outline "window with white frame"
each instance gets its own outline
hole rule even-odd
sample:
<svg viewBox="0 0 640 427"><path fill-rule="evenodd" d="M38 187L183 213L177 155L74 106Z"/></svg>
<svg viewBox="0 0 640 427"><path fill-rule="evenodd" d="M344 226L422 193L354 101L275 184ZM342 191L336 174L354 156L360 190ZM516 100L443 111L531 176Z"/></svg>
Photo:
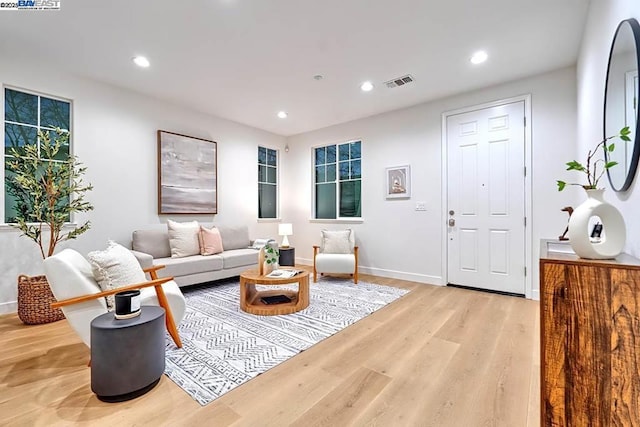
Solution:
<svg viewBox="0 0 640 427"><path fill-rule="evenodd" d="M343 143L314 148L314 161L315 219L322 219L361 218L361 141L351 141Z"/></svg>
<svg viewBox="0 0 640 427"><path fill-rule="evenodd" d="M277 182L278 154L277 150L262 147L258 147L258 218L263 219L273 219L277 218L278 212L278 186Z"/></svg>
<svg viewBox="0 0 640 427"><path fill-rule="evenodd" d="M52 141L57 136L53 128L59 128L66 131L70 131L71 119L71 102L69 101L22 90L5 88L4 93L4 160L5 168L4 213L4 221L8 223L15 222L16 208L16 198L8 191L7 182L11 175L7 168L7 161L11 159L10 150L13 147L18 149L26 144L38 143L38 131L49 131ZM70 153L70 146L66 144L60 148L56 161L66 161Z"/></svg>

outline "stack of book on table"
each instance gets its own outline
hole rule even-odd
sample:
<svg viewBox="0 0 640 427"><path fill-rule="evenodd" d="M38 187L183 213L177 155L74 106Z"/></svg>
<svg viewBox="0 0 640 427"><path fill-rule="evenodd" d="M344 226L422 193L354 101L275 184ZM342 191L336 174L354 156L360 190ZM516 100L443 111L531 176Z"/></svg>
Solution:
<svg viewBox="0 0 640 427"><path fill-rule="evenodd" d="M276 269L266 275L266 277L275 278L284 278L284 279L293 277L298 274L302 272L302 270L284 269Z"/></svg>

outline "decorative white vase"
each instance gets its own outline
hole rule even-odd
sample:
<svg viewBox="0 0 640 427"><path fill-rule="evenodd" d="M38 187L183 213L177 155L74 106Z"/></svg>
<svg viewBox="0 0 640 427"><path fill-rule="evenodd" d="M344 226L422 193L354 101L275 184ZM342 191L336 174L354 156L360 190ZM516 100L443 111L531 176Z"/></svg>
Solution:
<svg viewBox="0 0 640 427"><path fill-rule="evenodd" d="M276 258L275 262L271 263L267 263L267 256L265 252L266 247L262 247L259 252L258 259L259 275L266 275L270 273L275 269L279 269L279 266Z"/></svg>
<svg viewBox="0 0 640 427"><path fill-rule="evenodd" d="M623 217L618 210L603 199L604 189L586 190L588 199L575 209L570 218L568 235L571 246L578 256L589 259L611 259L620 254L624 246L626 237L626 229ZM604 231L604 238L598 242L591 242L589 226L590 219L595 216L599 217Z"/></svg>
<svg viewBox="0 0 640 427"><path fill-rule="evenodd" d="M270 264L265 261L264 260L263 267L263 274L266 275L270 273L275 269L277 268L275 264Z"/></svg>

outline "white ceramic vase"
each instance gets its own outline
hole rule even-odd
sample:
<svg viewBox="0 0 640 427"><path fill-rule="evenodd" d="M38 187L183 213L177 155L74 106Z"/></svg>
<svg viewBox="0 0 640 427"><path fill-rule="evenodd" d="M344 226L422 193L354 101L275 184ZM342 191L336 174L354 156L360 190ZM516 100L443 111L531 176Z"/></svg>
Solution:
<svg viewBox="0 0 640 427"><path fill-rule="evenodd" d="M265 261L263 263L263 274L266 275L272 272L276 267L274 264L270 264Z"/></svg>
<svg viewBox="0 0 640 427"><path fill-rule="evenodd" d="M626 229L623 217L618 210L603 199L604 189L586 190L588 199L574 210L570 218L568 235L571 246L578 256L589 259L611 259L620 254L624 246L626 237ZM595 216L599 217L603 227L604 237L598 242L591 242L589 226L590 219Z"/></svg>

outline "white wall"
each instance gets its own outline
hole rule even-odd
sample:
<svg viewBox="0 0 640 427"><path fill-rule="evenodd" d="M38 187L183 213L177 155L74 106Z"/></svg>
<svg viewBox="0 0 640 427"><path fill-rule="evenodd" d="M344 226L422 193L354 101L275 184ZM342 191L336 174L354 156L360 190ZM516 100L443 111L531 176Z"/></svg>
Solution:
<svg viewBox="0 0 640 427"><path fill-rule="evenodd" d="M602 120L603 114L604 91L609 51L613 36L620 21L630 18L640 19L640 2L636 0L592 0L590 7L577 67L578 109L577 125L578 147L579 156L583 158L585 152L603 138ZM611 190L606 180L600 181L608 189L604 197L620 209L626 222L627 230L627 242L624 250L636 257L640 257L640 223L637 219L640 211L640 186L637 175L634 184L626 193L616 193Z"/></svg>
<svg viewBox="0 0 640 427"><path fill-rule="evenodd" d="M442 215L441 178L441 121L443 112L528 93L532 95L532 127L533 172L533 217L529 223L533 228L533 287L538 290L537 267L539 238L555 238L562 233L567 222L567 215L559 209L571 204L575 196L571 190L559 194L554 181L563 177L565 162L573 158L575 147L576 100L575 71L572 67L441 100L436 101L295 136L288 139L290 152L285 155L288 166L284 173L285 189L282 220L294 223L294 235L289 239L296 248L297 261L310 263L312 259L312 245L319 244L320 229L353 227L360 247L363 272L430 283L442 283L443 276L441 251L445 219ZM362 139L363 165L363 224L320 223L311 221L312 146L345 141L354 138ZM410 164L412 169L412 196L410 200L384 200L384 171L386 167ZM426 201L427 212L414 211L416 201Z"/></svg>
<svg viewBox="0 0 640 427"><path fill-rule="evenodd" d="M441 249L444 220L441 216L441 116L446 111L528 93L532 93L533 159L533 259L538 257L538 239L557 237L566 225L566 214L559 211L573 194L556 192L554 181L564 174L563 161L573 157L575 144L570 131L575 128L575 68L569 68L292 137L288 139L127 91L19 61L0 62L0 81L5 84L72 99L74 103L74 151L88 167L87 179L96 187L89 197L96 209L85 216L92 221L92 229L70 245L83 253L104 247L108 238L128 244L131 230L167 219L156 214L156 129L162 129L218 141L219 212L214 222L234 224L249 223L252 237L276 236L276 223L257 223L256 148L259 144L281 149L288 142L291 151L280 151L282 221L294 223L294 234L289 241L296 247L298 261L311 262L311 245L318 243L319 229L344 227L344 225L311 222L311 146L360 138L363 142L363 224L349 224L357 230L363 272L439 284L443 278ZM0 227L0 313L15 311L16 279L19 274L37 274L42 272L41 262L34 244L12 229ZM384 196L384 168L404 164L412 165L412 200L385 201ZM416 200L427 202L427 212L414 211ZM196 219L212 221L210 217L179 216L178 220ZM533 263L534 286L537 290L537 263ZM548 162L557 157L563 162Z"/></svg>
<svg viewBox="0 0 640 427"><path fill-rule="evenodd" d="M95 188L88 197L96 209L78 218L78 222L88 218L92 223L92 229L69 245L84 253L106 247L107 238L129 245L132 230L149 224L163 222L170 218L182 221L195 219L226 224L249 224L251 238L277 236L276 223L257 223L257 146L262 145L279 149L284 148L285 138L222 119L200 113L121 89L58 72L42 64L31 64L3 57L0 63L0 83L72 99L74 116L73 133L74 152L88 168L87 179ZM160 129L218 141L218 214L213 218L209 216L157 216L157 187L156 132ZM42 274L42 261L34 243L23 237L16 230L0 226L0 313L15 311L16 281L19 274Z"/></svg>

